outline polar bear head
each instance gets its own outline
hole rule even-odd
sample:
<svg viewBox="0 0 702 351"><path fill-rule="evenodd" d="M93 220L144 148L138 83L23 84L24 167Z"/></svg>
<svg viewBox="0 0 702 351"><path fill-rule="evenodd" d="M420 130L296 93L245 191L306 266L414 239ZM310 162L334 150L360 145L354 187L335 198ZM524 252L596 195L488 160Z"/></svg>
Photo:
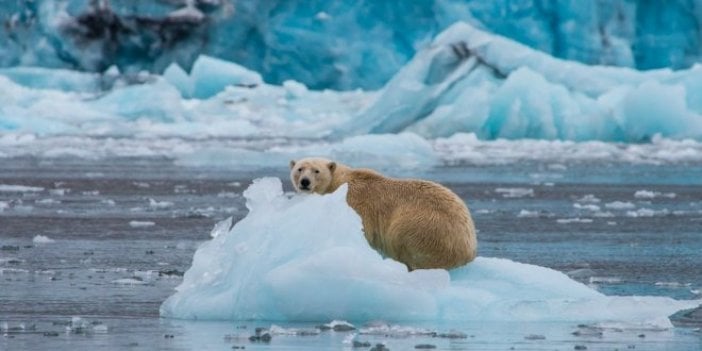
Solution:
<svg viewBox="0 0 702 351"><path fill-rule="evenodd" d="M297 161L293 160L290 161L290 178L295 190L299 192L325 194L329 192L337 166L336 162L322 158L305 158Z"/></svg>

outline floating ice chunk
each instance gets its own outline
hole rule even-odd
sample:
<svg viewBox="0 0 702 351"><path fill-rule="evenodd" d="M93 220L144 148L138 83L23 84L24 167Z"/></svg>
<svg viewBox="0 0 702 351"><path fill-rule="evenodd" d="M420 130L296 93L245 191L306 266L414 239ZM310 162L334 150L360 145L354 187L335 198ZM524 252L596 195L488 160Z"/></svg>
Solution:
<svg viewBox="0 0 702 351"><path fill-rule="evenodd" d="M263 80L259 74L234 63L203 55L201 54L195 62L189 75L176 64L171 64L164 73L164 78L178 89L183 97L190 98L204 99L209 98L221 92L228 86L247 86L254 87L263 84Z"/></svg>
<svg viewBox="0 0 702 351"><path fill-rule="evenodd" d="M659 210L655 210L647 208L641 208L634 211L628 211L626 212L626 216L636 218L645 217L664 216L669 214L670 212L666 209Z"/></svg>
<svg viewBox="0 0 702 351"><path fill-rule="evenodd" d="M33 243L38 244L46 244L55 242L55 240L43 235L37 235L32 239Z"/></svg>
<svg viewBox="0 0 702 351"><path fill-rule="evenodd" d="M519 198L527 196L533 197L534 193L533 189L529 188L496 188L495 191L497 193L502 194L503 197L508 198Z"/></svg>
<svg viewBox="0 0 702 351"><path fill-rule="evenodd" d="M599 203L601 200L594 195L592 194L589 194L585 195L581 198L577 199L576 202L583 203Z"/></svg>
<svg viewBox="0 0 702 351"><path fill-rule="evenodd" d="M42 204L46 205L59 204L61 203L61 201L50 198L45 198L47 199L43 199L37 200L34 202L37 204Z"/></svg>
<svg viewBox="0 0 702 351"><path fill-rule="evenodd" d="M531 211L522 209L517 215L517 217L522 218L534 218L539 217L539 212L537 211Z"/></svg>
<svg viewBox="0 0 702 351"><path fill-rule="evenodd" d="M654 322L666 327L672 326L666 317L678 310L696 306L701 301L680 301L662 297L608 297L551 269L495 258L479 257L469 265L451 271L439 270L420 270L408 272L402 264L382 257L369 246L363 235L360 217L346 204L346 185L331 195L297 195L290 198L283 193L281 180L273 178L256 179L244 193L250 213L229 231L221 233L199 247L177 291L161 305L160 312L163 317L194 319L296 321L325 321L339 319L358 321L382 320L391 321L441 320L448 321L624 321L636 324Z"/></svg>
<svg viewBox="0 0 702 351"><path fill-rule="evenodd" d="M592 223L593 221L592 219L588 218L581 218L577 217L575 218L571 218L557 219L556 222L560 224L583 223Z"/></svg>
<svg viewBox="0 0 702 351"><path fill-rule="evenodd" d="M320 329L314 328L286 328L273 324L267 331L272 335L285 335L302 336L317 335L321 333Z"/></svg>
<svg viewBox="0 0 702 351"><path fill-rule="evenodd" d="M607 203L605 204L605 208L619 210L632 209L636 207L633 203L629 202L615 201L613 202Z"/></svg>
<svg viewBox="0 0 702 351"><path fill-rule="evenodd" d="M148 283L140 279L132 278L122 278L124 279L120 279L114 280L112 282L113 284L124 285L144 285Z"/></svg>
<svg viewBox="0 0 702 351"><path fill-rule="evenodd" d="M673 193L664 193L646 190L639 190L634 193L634 197L636 198L643 199L653 199L659 197L671 198L675 198L677 194Z"/></svg>
<svg viewBox="0 0 702 351"><path fill-rule="evenodd" d="M0 212L4 211L5 209L9 208L9 206L8 202L2 201L0 201Z"/></svg>
<svg viewBox="0 0 702 351"><path fill-rule="evenodd" d="M0 192L39 192L44 190L44 188L42 187L38 187L19 185L0 184Z"/></svg>
<svg viewBox="0 0 702 351"><path fill-rule="evenodd" d="M107 325L102 324L98 324L98 325L93 326L92 330L96 333L107 333L109 329Z"/></svg>
<svg viewBox="0 0 702 351"><path fill-rule="evenodd" d="M162 209L168 208L173 206L173 202L165 201L158 201L152 198L149 198L149 205L151 208Z"/></svg>
<svg viewBox="0 0 702 351"><path fill-rule="evenodd" d="M155 224L155 222L151 221L139 221L133 220L135 221L130 221L129 224L132 227L138 228L139 227L147 227L154 226Z"/></svg>
<svg viewBox="0 0 702 351"><path fill-rule="evenodd" d="M595 212L600 211L600 206L592 204L586 204L584 205L579 203L575 203L574 202L573 207L577 209L591 211Z"/></svg>

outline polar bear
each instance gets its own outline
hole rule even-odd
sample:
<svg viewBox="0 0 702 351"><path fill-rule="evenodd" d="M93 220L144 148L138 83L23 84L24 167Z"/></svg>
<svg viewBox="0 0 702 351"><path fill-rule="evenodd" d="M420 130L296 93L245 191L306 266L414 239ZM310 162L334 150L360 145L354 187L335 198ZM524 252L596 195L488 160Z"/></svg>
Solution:
<svg viewBox="0 0 702 351"><path fill-rule="evenodd" d="M347 202L361 217L365 236L369 244L380 253L406 265L408 270L441 268L450 269L467 264L475 258L477 251L477 240L474 225L468 209L462 200L450 190L434 182L410 179L392 179L370 169L354 169L324 158L307 158L297 161L290 161L290 176L293 186L298 192L328 194L333 192L344 183L348 183Z"/></svg>

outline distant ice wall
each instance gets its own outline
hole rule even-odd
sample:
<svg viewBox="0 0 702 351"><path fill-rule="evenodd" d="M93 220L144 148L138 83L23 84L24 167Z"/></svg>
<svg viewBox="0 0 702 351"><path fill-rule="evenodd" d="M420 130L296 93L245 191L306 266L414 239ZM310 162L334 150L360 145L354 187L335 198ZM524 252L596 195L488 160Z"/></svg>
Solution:
<svg viewBox="0 0 702 351"><path fill-rule="evenodd" d="M702 66L698 65L686 70L672 71L668 69L641 71L620 67L592 66L556 58L503 37L488 33L466 23L457 23L438 35L431 45L421 51L382 89L372 105L347 124L338 127L337 135L412 131L426 137L444 137L459 132L472 132L482 139L522 139L599 140L637 142L649 141L657 135L674 138L702 138Z"/></svg>
<svg viewBox="0 0 702 351"><path fill-rule="evenodd" d="M466 21L478 27L507 37L557 57L586 63L625 66L645 69L665 67L686 68L702 58L702 0L649 1L641 0L582 1L578 0L504 0L498 1L456 0L383 1L361 0L326 1L188 0L151 1L133 0L19 0L1 2L0 19L0 66L26 65L100 71L114 65L124 71L133 72L144 69L161 74L173 61L189 71L197 56L202 53L239 63L262 74L265 81L278 84L291 78L314 88L352 89L358 87L369 89L379 88L419 50L426 47L435 35L457 21Z"/></svg>

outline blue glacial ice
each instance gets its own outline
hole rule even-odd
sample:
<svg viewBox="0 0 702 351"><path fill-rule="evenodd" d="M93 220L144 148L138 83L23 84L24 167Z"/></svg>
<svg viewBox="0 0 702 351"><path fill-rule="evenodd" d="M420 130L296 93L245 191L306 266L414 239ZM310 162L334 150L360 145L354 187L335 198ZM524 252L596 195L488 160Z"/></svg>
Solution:
<svg viewBox="0 0 702 351"><path fill-rule="evenodd" d="M198 57L189 73L171 64L163 76L150 74L120 75L115 68L101 75L54 69L20 67L0 69L0 131L46 135L129 136L151 137L174 136L192 138L216 137L314 139L321 142L338 143L347 138L367 134L392 134L410 132L428 139L449 137L457 133L471 133L483 140L528 138L549 140L643 142L659 139L702 139L702 65L674 72L668 69L646 71L584 64L558 59L508 39L481 30L466 23L457 23L442 33L426 48L422 50L380 91L354 91L310 90L304 84L291 80L279 85L265 84L259 74L236 64L204 56Z"/></svg>
<svg viewBox="0 0 702 351"><path fill-rule="evenodd" d="M4 1L0 14L4 25L0 33L0 66L26 65L100 71L116 65L123 73L144 70L160 73L173 62L189 70L200 53L239 63L262 74L267 82L279 84L286 80L294 79L314 88L352 89L358 87L377 90L419 50L425 47L434 36L457 21L464 21L558 57L590 64L618 65L645 69L665 67L685 68L700 60L701 50L702 7L699 0L654 1L632 0L595 1L553 1L531 0L509 1L451 0L396 2L358 1L269 1L241 0L236 2L211 0L164 1L113 0L109 1L60 0Z"/></svg>
<svg viewBox="0 0 702 351"><path fill-rule="evenodd" d="M498 258L479 257L470 265L448 272L444 270L421 270L408 272L402 264L383 258L368 245L364 238L360 218L345 202L346 186L329 196L283 194L281 181L276 178L257 179L244 193L249 214L231 228L231 218L215 225L211 240L202 244L195 253L193 261L176 293L163 302L160 310L161 316L171 318L210 320L326 321L336 319L362 322L371 320L400 321L521 321L618 322L637 327L671 327L668 316L679 310L697 306L701 301L682 301L664 297L614 297L606 296L551 269Z"/></svg>
<svg viewBox="0 0 702 351"><path fill-rule="evenodd" d="M698 65L686 70L676 71L665 69L644 72L626 68L591 66L555 58L505 38L485 32L465 23L458 23L441 33L428 48L419 52L380 92L374 104L356 116L350 124L340 126L336 134L393 133L410 130L426 137L446 137L458 132L472 132L482 139L517 139L521 138L570 140L649 141L656 135L673 138L702 138L702 66Z"/></svg>

